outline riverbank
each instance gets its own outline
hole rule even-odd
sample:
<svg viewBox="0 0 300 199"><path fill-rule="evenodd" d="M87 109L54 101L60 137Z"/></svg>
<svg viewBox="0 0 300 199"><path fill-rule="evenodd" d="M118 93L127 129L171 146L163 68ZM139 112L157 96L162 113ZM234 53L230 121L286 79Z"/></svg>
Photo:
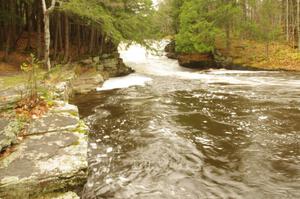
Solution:
<svg viewBox="0 0 300 199"><path fill-rule="evenodd" d="M76 106L69 104L69 98L73 95L87 93L95 90L106 80L111 77L126 75L134 71L124 64L118 53L114 53L86 59L64 66L54 68L52 72L48 73L41 71L38 76L45 77L39 80L39 94L46 104L47 112L40 115L33 113L30 118L25 119L17 113L15 108L20 100L26 98L27 88L27 75L17 71L0 77L0 113L1 114L0 125L0 198L57 198L62 197L79 198L81 189L86 182L87 170L88 128L79 117L78 109Z"/></svg>
<svg viewBox="0 0 300 199"><path fill-rule="evenodd" d="M232 65L246 66L260 69L269 70L299 71L300 71L300 54L298 50L286 44L279 43L273 42L269 44L267 53L267 47L265 43L259 43L254 41L246 40L236 40L232 40L231 50L227 53L225 49L225 45L221 43L222 42L217 43L218 47L218 51L226 57L234 64Z"/></svg>
<svg viewBox="0 0 300 199"><path fill-rule="evenodd" d="M270 70L293 71L300 71L300 55L299 51L286 44L278 43L273 42L269 44L267 52L267 47L265 43L259 43L254 41L246 40L239 40L235 39L237 40L232 40L231 45L230 51L226 50L225 43L221 41L217 41L216 51L214 55L208 54L199 54L195 53L191 54L183 54L175 53L174 43L172 43L166 48L167 56L172 59L178 59L180 65L189 67L196 68L195 65L202 69L213 68L239 69L254 70Z"/></svg>

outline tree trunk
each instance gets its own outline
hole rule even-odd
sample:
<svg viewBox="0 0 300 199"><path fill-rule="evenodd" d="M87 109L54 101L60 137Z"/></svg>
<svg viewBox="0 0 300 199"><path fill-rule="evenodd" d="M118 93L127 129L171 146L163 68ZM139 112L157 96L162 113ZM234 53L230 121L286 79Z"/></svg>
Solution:
<svg viewBox="0 0 300 199"><path fill-rule="evenodd" d="M46 2L45 0L42 0L43 7L44 21L44 44L45 42L44 57L45 65L49 71L51 69L50 54L50 38L51 40L50 33L50 14L53 10L55 6L56 0L52 0L51 7L47 9Z"/></svg>
<svg viewBox="0 0 300 199"><path fill-rule="evenodd" d="M93 53L93 49L95 40L94 41L95 35L95 29L93 28L91 28L90 40L89 49L89 53L92 54Z"/></svg>
<svg viewBox="0 0 300 199"><path fill-rule="evenodd" d="M56 22L55 32L54 45L54 56L55 60L57 56L58 44L58 34L59 26L58 28L59 24L58 22L60 19L58 14L56 17L57 24Z"/></svg>
<svg viewBox="0 0 300 199"><path fill-rule="evenodd" d="M68 62L69 60L69 20L67 15L65 13L64 18L64 24L65 28L64 37L65 42L65 46L64 50L65 48L64 58L64 62Z"/></svg>
<svg viewBox="0 0 300 199"><path fill-rule="evenodd" d="M49 18L49 14L44 13L44 44L45 42L44 57L45 65L49 71L51 69L50 56L50 30L49 25L50 21Z"/></svg>
<svg viewBox="0 0 300 199"><path fill-rule="evenodd" d="M297 0L297 18L296 16L297 20L297 31L298 45L298 51L300 51L300 0Z"/></svg>
<svg viewBox="0 0 300 199"><path fill-rule="evenodd" d="M28 36L27 45L26 49L29 50L31 49L31 41L32 25L32 10L31 5L28 4L27 7L27 27L28 31L27 29Z"/></svg>
<svg viewBox="0 0 300 199"><path fill-rule="evenodd" d="M286 0L286 39L288 43L289 41L289 0Z"/></svg>
<svg viewBox="0 0 300 199"><path fill-rule="evenodd" d="M80 55L81 49L81 29L79 23L77 26L77 37L76 35L77 39L77 51L78 55Z"/></svg>
<svg viewBox="0 0 300 199"><path fill-rule="evenodd" d="M41 36L41 14L39 10L40 8L39 3L38 5L37 20L37 56L39 60L41 57L42 51Z"/></svg>
<svg viewBox="0 0 300 199"><path fill-rule="evenodd" d="M7 37L5 49L4 61L7 61L8 59L9 52L10 50L11 36L11 28L8 24L7 26L7 31L8 29L7 36Z"/></svg>

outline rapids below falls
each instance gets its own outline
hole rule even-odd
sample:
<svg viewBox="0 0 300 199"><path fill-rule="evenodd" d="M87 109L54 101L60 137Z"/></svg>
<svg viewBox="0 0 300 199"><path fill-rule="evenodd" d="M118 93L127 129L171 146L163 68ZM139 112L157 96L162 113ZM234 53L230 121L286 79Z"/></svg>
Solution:
<svg viewBox="0 0 300 199"><path fill-rule="evenodd" d="M229 199L300 199L300 73L272 71L249 71L219 70L197 71L180 67L177 62L163 56L151 55L144 48L132 46L128 49L119 51L126 64L135 69L136 73L124 77L108 79L96 92L78 97L72 102L79 106L80 114L92 129L89 138L89 175L83 191L83 199L89 199L207 199L224 198Z"/></svg>

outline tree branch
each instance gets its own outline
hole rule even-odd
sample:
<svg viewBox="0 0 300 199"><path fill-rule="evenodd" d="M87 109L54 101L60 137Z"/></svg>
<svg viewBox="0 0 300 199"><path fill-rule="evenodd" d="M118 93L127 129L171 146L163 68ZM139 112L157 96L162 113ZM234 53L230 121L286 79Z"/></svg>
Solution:
<svg viewBox="0 0 300 199"><path fill-rule="evenodd" d="M52 0L50 8L48 8L48 13L52 12L54 10L56 2L56 0Z"/></svg>
<svg viewBox="0 0 300 199"><path fill-rule="evenodd" d="M52 0L51 2L51 6L47 9L46 2L45 0L42 0L42 2L44 14L50 14L50 12L52 12L54 10L56 2L56 0Z"/></svg>
<svg viewBox="0 0 300 199"><path fill-rule="evenodd" d="M42 4L43 10L45 13L47 10L46 4L45 0L42 0Z"/></svg>

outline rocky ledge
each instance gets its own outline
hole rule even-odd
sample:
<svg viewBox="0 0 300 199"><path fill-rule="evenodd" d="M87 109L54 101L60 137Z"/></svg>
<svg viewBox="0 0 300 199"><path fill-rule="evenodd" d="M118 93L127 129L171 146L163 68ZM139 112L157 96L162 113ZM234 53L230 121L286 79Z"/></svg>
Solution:
<svg viewBox="0 0 300 199"><path fill-rule="evenodd" d="M171 59L177 59L179 64L180 65L184 67L195 69L203 70L208 69L218 69L222 68L230 70L260 70L259 68L251 66L247 66L246 64L242 63L235 63L234 59L231 57L224 54L222 54L220 50L217 50L213 53L180 53L176 52L176 46L175 41L171 41L165 48L166 56Z"/></svg>
<svg viewBox="0 0 300 199"><path fill-rule="evenodd" d="M177 59L180 65L184 67L195 69L201 69L201 70L213 68L220 68L220 65L216 62L213 54L211 53L180 53L176 52L175 43L175 41L171 41L165 48L166 56L171 59Z"/></svg>
<svg viewBox="0 0 300 199"><path fill-rule="evenodd" d="M85 94L89 92L94 91L104 83L104 81L111 77L124 76L134 72L133 70L125 65L120 57L119 53L114 53L112 54L105 54L101 56L97 57L92 57L88 59L80 61L78 64L82 67L86 67L96 69L94 70L90 70L82 74L77 78L72 81L72 94Z"/></svg>
<svg viewBox="0 0 300 199"><path fill-rule="evenodd" d="M84 124L79 119L77 107L63 102L56 102L56 106L51 109L45 116L33 120L30 124L28 129L22 137L23 139L19 144L15 145L10 154L5 156L0 159L0 198L27 198L42 197L42 195L58 191L71 190L85 183L87 174L87 134L88 130ZM56 198L54 197L46 196L49 198Z"/></svg>
<svg viewBox="0 0 300 199"><path fill-rule="evenodd" d="M177 56L178 61L180 65L185 67L197 69L205 69L216 68L220 68L218 64L215 62L214 57L211 53L194 53L184 54L182 53Z"/></svg>

